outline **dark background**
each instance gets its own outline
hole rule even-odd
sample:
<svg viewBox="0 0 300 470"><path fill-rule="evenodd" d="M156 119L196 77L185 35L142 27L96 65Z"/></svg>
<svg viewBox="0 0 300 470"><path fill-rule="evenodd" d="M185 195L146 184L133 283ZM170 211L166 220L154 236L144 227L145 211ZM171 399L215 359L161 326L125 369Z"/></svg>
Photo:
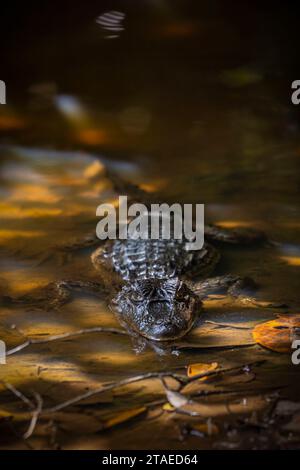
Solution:
<svg viewBox="0 0 300 470"><path fill-rule="evenodd" d="M93 82L89 73L92 67L94 79L110 66L113 73L108 80L115 85L115 98L131 91L132 83L126 82L116 66L124 61L124 52L129 56L129 61L141 60L138 53L142 48L144 60L147 65L136 79L135 86L147 86L148 76L158 60L162 66L159 80L154 85L162 87L169 80L168 69L163 67L164 60L172 61L184 56L192 73L199 63L189 63L189 56L194 55L196 50L199 59L203 58L214 66L235 65L246 60L264 64L270 74L283 75L285 80L289 82L296 78L299 68L299 6L290 1L253 1L213 0L200 2L188 0L173 0L169 3L177 18L186 19L198 18L208 23L221 20L226 28L214 26L205 28L205 46L200 48L198 44L192 45L190 41L175 41L164 46L150 34L153 23L163 23L168 16L161 7L165 2L128 0L124 1L89 1L81 2L64 0L60 1L1 2L1 28L0 32L1 48L1 78L9 84L9 95L11 99L26 95L26 87L35 81L48 80L59 80L62 87L78 89L84 84ZM93 41L95 32L94 20L102 11L117 9L130 13L125 32L121 42L108 45ZM108 93L93 88L93 92L105 99ZM81 36L86 27L91 31L89 39ZM179 92L182 84L177 76L176 83Z"/></svg>

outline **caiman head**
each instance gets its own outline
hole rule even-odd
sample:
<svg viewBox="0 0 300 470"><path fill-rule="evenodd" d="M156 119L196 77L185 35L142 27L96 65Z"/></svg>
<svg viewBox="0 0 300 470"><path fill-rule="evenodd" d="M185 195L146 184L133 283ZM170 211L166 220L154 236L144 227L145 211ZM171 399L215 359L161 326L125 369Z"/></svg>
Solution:
<svg viewBox="0 0 300 470"><path fill-rule="evenodd" d="M150 278L129 283L124 286L112 303L113 309L116 312L121 323L130 330L135 332L151 340L160 341L167 341L174 340L183 336L191 329L194 323L201 306L201 302L195 294L190 290L186 284L176 278L166 279L162 279Z"/></svg>

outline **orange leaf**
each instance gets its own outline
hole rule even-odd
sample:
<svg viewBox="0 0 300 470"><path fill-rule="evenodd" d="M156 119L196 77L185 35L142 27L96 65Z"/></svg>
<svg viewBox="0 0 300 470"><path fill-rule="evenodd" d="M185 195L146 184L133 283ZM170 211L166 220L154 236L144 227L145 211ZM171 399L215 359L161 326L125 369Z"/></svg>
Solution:
<svg viewBox="0 0 300 470"><path fill-rule="evenodd" d="M206 423L193 424L192 428L208 436L211 436L216 435L219 433L219 429L216 424L215 424L208 420L208 422Z"/></svg>
<svg viewBox="0 0 300 470"><path fill-rule="evenodd" d="M277 319L273 320L257 325L253 330L253 337L255 341L262 346L277 352L284 353L291 353L292 351L291 345L293 340L293 328L300 328L300 315L280 315Z"/></svg>
<svg viewBox="0 0 300 470"><path fill-rule="evenodd" d="M193 377L197 375L206 373L214 370L218 368L218 363L214 362L215 363L197 363L189 365L187 371L187 376L189 377Z"/></svg>

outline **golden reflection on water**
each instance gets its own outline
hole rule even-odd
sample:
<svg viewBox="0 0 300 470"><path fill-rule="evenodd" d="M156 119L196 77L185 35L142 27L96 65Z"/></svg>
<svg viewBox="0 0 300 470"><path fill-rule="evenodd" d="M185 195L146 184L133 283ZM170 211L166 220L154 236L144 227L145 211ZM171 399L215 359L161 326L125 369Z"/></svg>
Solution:
<svg viewBox="0 0 300 470"><path fill-rule="evenodd" d="M240 31L222 18L200 16L181 18L177 7L165 2L156 12L155 21L142 25L124 22L124 31L110 41L100 32L101 22L82 30L80 34L74 29L70 43L76 52L84 50L85 67L80 62L69 77L65 69L61 72L60 53L66 54L61 38L35 44L35 55L41 62L51 54L52 44L57 45L57 63L51 63L51 80L43 76L29 86L26 102L0 108L0 181L1 185L0 270L1 294L21 295L55 280L70 278L98 280L89 259L90 250L76 253L67 260L61 260L53 248L94 231L97 223L96 208L102 201L117 204L117 197L104 170L106 165L150 192L159 192L165 201L205 203L206 219L227 228L258 227L265 230L274 245L251 248L222 247L218 274L230 272L253 277L261 285L257 295L262 300L287 303L292 313L299 309L300 226L299 189L299 118L290 109L285 89L283 99L276 91L281 78L272 76L272 68L262 60L257 62L239 51ZM0 368L0 377L30 394L32 389L41 393L49 406L105 383L140 373L169 369L186 372L185 365L198 362L219 362L223 367L265 358L267 362L251 385L255 390L268 385L287 385L290 396L300 396L294 385L300 382L288 358L273 354L257 346L242 349L216 350L184 350L178 355L159 356L150 348L136 356L130 338L109 334L93 334L45 345L36 345L8 358L7 366ZM118 323L103 301L80 294L58 312L4 306L0 312L1 334L11 348L21 343L28 337L41 337L95 326L118 327ZM132 424L113 428L108 432L78 437L78 419L87 419L86 414L77 409L70 412L68 433L63 438L63 448L131 448L146 447L185 448L212 447L212 442L191 438L185 442L178 440L177 424L187 419L169 411L153 421L140 418ZM225 297L212 296L206 300L200 323L184 341L204 346L227 345L252 342L251 329L257 323L274 317L276 310L248 308ZM126 412L164 396L161 381L155 380L128 386L94 399L99 414ZM202 411L205 416L228 419L228 413L240 415L264 408L267 400L258 392L249 397L223 399L222 396L204 404ZM41 426L32 442L39 447L44 447L47 431ZM250 329L219 328L205 320L242 326ZM10 398L2 387L3 414L9 408ZM22 62L24 67L32 55L30 41ZM95 424L85 422L85 433L91 432ZM221 383L201 384L209 390ZM94 18L102 18L100 10Z"/></svg>

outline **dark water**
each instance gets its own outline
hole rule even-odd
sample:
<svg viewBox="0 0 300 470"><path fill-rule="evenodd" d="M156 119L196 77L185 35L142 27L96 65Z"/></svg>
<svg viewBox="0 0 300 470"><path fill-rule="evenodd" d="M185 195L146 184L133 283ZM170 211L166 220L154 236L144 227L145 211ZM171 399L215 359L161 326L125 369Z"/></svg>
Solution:
<svg viewBox="0 0 300 470"><path fill-rule="evenodd" d="M0 274L2 289L6 294L19 295L53 280L74 277L96 279L87 252L81 252L64 262L53 254L52 247L89 233L96 225L95 209L100 202L114 200L116 195L103 175L99 160L122 175L152 191L159 190L167 200L200 202L206 204L206 218L227 227L250 226L262 228L277 245L247 249L225 248L218 273L233 272L254 277L261 285L258 295L261 299L288 303L290 312L296 313L299 303L300 230L299 215L299 166L300 144L299 111L290 103L291 83L297 76L296 18L288 7L272 1L272 12L267 2L213 2L147 1L127 2L50 3L46 6L6 6L3 11L4 25L1 44L4 51L0 76L7 84L7 105L0 107L1 179L1 247ZM266 399L259 391L262 386L294 384L288 387L287 396L297 395L295 380L298 369L290 364L290 357L269 352L258 347L209 353L184 352L177 356L158 357L151 349L136 357L128 338L109 335L93 336L35 347L12 357L0 370L2 378L25 391L34 389L43 395L49 406L105 382L118 380L135 374L183 366L196 362L217 362L224 366L241 364L261 357L268 360L254 385L258 393L245 404L245 393L234 404L237 413L263 409ZM83 436L70 425L72 435L58 435L63 448L180 448L222 446L223 436L213 439L190 438L182 442L178 439L178 426L185 418L166 412L158 418L154 415L99 434L89 431ZM0 312L4 338L14 325L22 332L11 340L14 345L22 342L22 336L53 334L95 326L118 326L111 312L98 300L80 296L60 312L42 312L5 308ZM145 382L117 392L98 405L97 411L101 417L163 398L160 383ZM210 299L206 306L209 318L216 321L239 323L251 327L261 320L273 317L276 312L231 305L223 299ZM210 345L226 345L252 341L250 330L196 329L186 341ZM207 415L223 423L230 418L224 408L224 398L219 397L220 409L215 402ZM38 428L31 444L39 448L50 446L46 430ZM24 447L21 441L11 438L3 446ZM9 403L9 396L3 392L4 403Z"/></svg>

